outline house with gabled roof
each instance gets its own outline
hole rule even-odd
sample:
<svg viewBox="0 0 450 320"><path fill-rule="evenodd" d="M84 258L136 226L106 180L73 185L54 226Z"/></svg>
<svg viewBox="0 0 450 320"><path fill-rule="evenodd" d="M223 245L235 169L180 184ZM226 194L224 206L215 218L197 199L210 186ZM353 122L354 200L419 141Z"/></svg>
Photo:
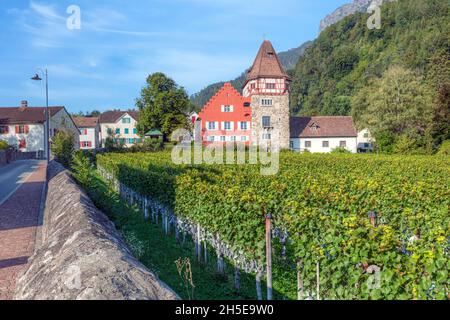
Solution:
<svg viewBox="0 0 450 320"><path fill-rule="evenodd" d="M252 110L250 106L250 99L245 98L229 83L225 83L221 89L211 98L199 113L197 121L201 121L201 139L205 145L213 143L238 142L249 144L251 140L251 116Z"/></svg>
<svg viewBox="0 0 450 320"><path fill-rule="evenodd" d="M79 129L80 133L80 149L85 150L90 150L95 149L100 147L99 139L100 137L100 126L98 117L73 117L74 121Z"/></svg>
<svg viewBox="0 0 450 320"><path fill-rule="evenodd" d="M109 136L126 147L130 147L135 144L141 142L142 138L138 134L137 127L137 122L139 118L139 112L134 110L124 111L115 110L102 113L99 118L100 128L100 136L101 146L105 147L106 138Z"/></svg>
<svg viewBox="0 0 450 320"><path fill-rule="evenodd" d="M310 117L290 117L290 146L291 150L304 152L305 151L316 153L327 153L338 147L344 148L353 153L357 153L357 143L358 133L356 129L351 116L314 116Z"/></svg>
<svg viewBox="0 0 450 320"><path fill-rule="evenodd" d="M10 145L15 146L19 151L26 152L39 152L43 158L46 153L45 133L46 127L46 107L36 107L28 106L28 102L23 100L20 107L0 107L0 139L5 141ZM79 131L74 121L64 106L49 106L49 124L50 142L53 136L60 130L65 130L72 133L75 139L74 146L77 150L79 147Z"/></svg>

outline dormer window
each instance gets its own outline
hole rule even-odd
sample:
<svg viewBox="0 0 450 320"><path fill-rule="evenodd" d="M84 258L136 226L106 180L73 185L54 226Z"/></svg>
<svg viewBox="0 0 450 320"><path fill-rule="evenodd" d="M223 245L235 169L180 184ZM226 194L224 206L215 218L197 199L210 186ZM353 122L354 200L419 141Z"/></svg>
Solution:
<svg viewBox="0 0 450 320"><path fill-rule="evenodd" d="M123 118L122 121L123 124L130 124L131 123L131 119L129 118Z"/></svg>
<svg viewBox="0 0 450 320"><path fill-rule="evenodd" d="M319 126L315 123L313 123L310 127L310 129L314 132L316 132L319 128Z"/></svg>

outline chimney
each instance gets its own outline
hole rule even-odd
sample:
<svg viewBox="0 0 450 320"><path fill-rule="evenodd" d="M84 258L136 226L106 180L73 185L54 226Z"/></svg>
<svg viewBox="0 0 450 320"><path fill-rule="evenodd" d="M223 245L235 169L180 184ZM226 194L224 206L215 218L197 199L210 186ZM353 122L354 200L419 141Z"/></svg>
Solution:
<svg viewBox="0 0 450 320"><path fill-rule="evenodd" d="M28 107L28 103L27 100L22 100L21 103L21 108L27 108Z"/></svg>

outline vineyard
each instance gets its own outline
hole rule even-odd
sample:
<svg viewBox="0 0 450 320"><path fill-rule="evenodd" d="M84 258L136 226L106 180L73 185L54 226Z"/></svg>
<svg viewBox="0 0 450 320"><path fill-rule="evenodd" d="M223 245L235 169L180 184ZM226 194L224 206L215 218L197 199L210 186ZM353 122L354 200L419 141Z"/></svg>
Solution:
<svg viewBox="0 0 450 320"><path fill-rule="evenodd" d="M150 154L130 153L97 155L98 171L113 184L117 191L130 202L138 205L146 218L152 221L161 221L168 233L173 228L177 239L189 233L197 242L196 252L205 256L213 249L217 258L218 271L224 267L224 258L236 267L236 278L241 270L255 274L258 283L265 269L265 213L271 213L273 228L273 270L274 290L285 298L296 299L448 299L450 287L449 279L450 211L450 161L448 157L415 156L409 157L362 155L316 155L281 153L279 174L272 176L261 176L258 165L174 165L168 152Z"/></svg>

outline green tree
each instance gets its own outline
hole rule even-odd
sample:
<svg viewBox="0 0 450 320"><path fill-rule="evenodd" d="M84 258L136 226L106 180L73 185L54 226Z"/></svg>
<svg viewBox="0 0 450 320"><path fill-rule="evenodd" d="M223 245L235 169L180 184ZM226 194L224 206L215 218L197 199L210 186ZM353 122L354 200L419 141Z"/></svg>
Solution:
<svg viewBox="0 0 450 320"><path fill-rule="evenodd" d="M136 106L140 109L140 114L137 126L138 131L142 135L150 129L157 128L167 137L175 130L179 128L183 128L187 127L188 123L186 115L191 107L191 103L185 90L177 85L174 81L162 73L154 73L147 78L147 85L141 91L141 97L136 100Z"/></svg>
<svg viewBox="0 0 450 320"><path fill-rule="evenodd" d="M412 144L418 147L425 146L429 139L429 132L431 127L433 116L433 94L429 87L424 85L422 77L411 71L399 66L392 66L384 73L382 77L373 80L369 86L359 91L352 99L352 105L354 110L359 110L360 113L357 118L359 123L359 127L367 127L371 131L375 138L388 135L399 136L406 135L412 140ZM402 150L405 148L397 148L397 150Z"/></svg>

